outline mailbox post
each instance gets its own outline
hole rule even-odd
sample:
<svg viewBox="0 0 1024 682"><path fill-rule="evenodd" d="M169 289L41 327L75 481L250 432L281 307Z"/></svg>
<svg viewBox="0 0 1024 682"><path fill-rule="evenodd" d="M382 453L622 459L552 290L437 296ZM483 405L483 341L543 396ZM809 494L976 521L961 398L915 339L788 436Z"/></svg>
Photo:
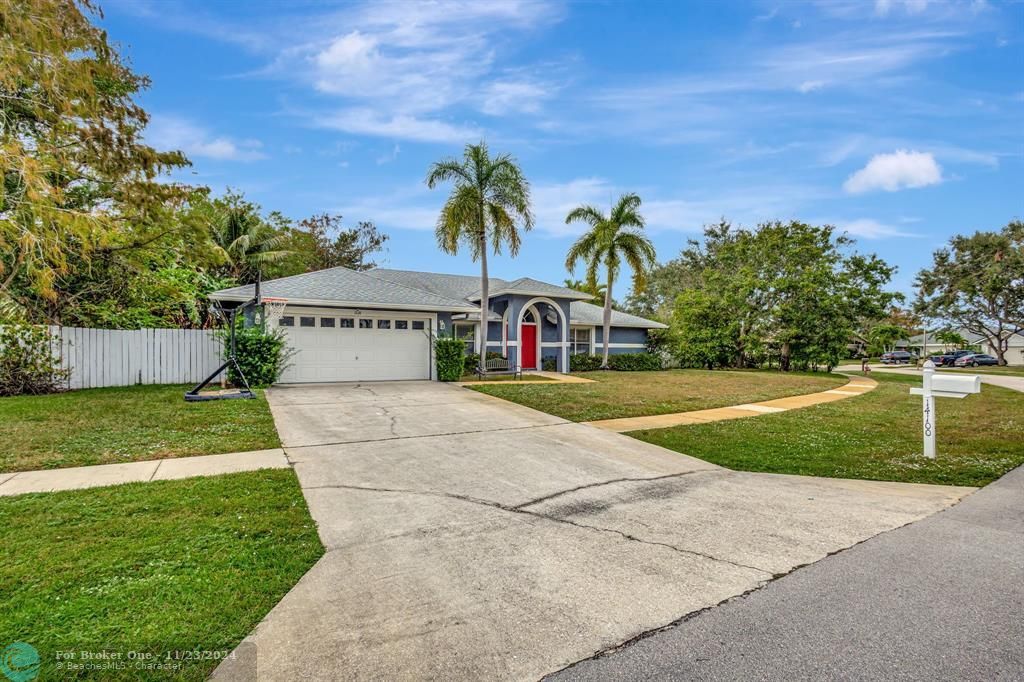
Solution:
<svg viewBox="0 0 1024 682"><path fill-rule="evenodd" d="M922 396L923 432L923 453L925 457L933 459L936 457L936 438L934 397L963 398L970 394L979 393L981 389L981 377L976 375L946 376L936 376L934 363L929 359L924 363L922 388L911 388L909 393Z"/></svg>

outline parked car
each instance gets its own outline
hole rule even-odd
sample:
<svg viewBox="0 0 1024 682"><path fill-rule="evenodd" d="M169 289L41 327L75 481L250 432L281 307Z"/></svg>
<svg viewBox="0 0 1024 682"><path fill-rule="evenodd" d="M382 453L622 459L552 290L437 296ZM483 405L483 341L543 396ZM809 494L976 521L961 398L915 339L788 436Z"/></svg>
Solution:
<svg viewBox="0 0 1024 682"><path fill-rule="evenodd" d="M956 350L942 355L940 356L941 362L932 360L938 365L947 366L955 366L955 361L964 356L975 354L974 351L966 350Z"/></svg>
<svg viewBox="0 0 1024 682"><path fill-rule="evenodd" d="M895 351L882 354L880 359L883 364L908 364L916 362L917 356L911 352L905 351Z"/></svg>
<svg viewBox="0 0 1024 682"><path fill-rule="evenodd" d="M970 353L957 358L954 362L954 367L975 367L981 365L997 365L998 361L996 357L986 354L974 353Z"/></svg>

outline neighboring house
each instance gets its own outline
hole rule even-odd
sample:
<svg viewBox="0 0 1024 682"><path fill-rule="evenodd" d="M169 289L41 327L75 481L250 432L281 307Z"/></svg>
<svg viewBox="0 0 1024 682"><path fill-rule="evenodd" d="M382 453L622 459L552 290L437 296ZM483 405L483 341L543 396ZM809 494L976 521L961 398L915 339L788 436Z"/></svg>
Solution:
<svg viewBox="0 0 1024 682"><path fill-rule="evenodd" d="M950 350L949 345L939 342L935 337L935 333L930 333L927 337L927 346L925 346L925 335L918 335L910 338L910 346L916 350L922 355L940 354ZM1015 334L1009 338L1008 347L1004 357L1008 365L1024 365L1024 334ZM983 336L964 330L957 331L967 342L967 348L979 348L980 352L997 356L995 349Z"/></svg>
<svg viewBox="0 0 1024 682"><path fill-rule="evenodd" d="M431 335L453 334L466 341L467 351L478 352L480 277L384 269L359 272L339 267L263 282L260 295L288 301L276 324L287 331L294 354L281 382L317 382L367 380L434 379ZM557 371L568 372L570 354L601 352L603 308L586 302L593 295L528 278L509 281L493 278L489 282L490 310L486 339L487 351L500 353L526 370L541 369L544 358L553 358ZM643 352L649 329L664 328L664 324L613 310L610 337L610 353ZM253 284L214 292L210 297L228 306L251 300L255 295Z"/></svg>

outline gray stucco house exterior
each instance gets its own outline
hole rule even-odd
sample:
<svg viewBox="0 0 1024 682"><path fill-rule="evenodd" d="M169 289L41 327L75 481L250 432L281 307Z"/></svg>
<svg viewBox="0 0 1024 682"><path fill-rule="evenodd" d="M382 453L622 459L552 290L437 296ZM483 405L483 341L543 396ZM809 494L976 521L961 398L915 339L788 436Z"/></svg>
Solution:
<svg viewBox="0 0 1024 682"><path fill-rule="evenodd" d="M435 335L454 335L464 340L470 352L480 352L479 317L480 277L376 268L361 272L339 267L263 282L260 298L274 301L279 312L272 322L287 331L294 354L282 382L343 381L434 378L431 338ZM510 281L493 278L489 282L490 315L487 323L486 350L502 354L524 370L542 369L544 359L553 358L557 371L568 372L570 355L602 352L602 308L588 302L592 297L588 294L526 277ZM664 324L613 310L609 353L643 352L649 330L663 328ZM255 287L248 285L214 292L210 297L229 307L255 298Z"/></svg>

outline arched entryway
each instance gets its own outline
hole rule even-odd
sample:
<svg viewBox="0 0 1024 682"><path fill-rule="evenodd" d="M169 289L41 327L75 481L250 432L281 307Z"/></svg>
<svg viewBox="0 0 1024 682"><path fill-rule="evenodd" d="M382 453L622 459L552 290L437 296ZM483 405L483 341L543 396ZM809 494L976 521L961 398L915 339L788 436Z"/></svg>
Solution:
<svg viewBox="0 0 1024 682"><path fill-rule="evenodd" d="M542 369L542 347L555 345L558 349L558 369L563 372L568 371L567 343L568 339L568 321L562 307L547 297L535 297L526 302L520 309L515 322L518 363L523 370ZM542 341L542 320L548 308L554 311L557 320L556 324L558 338L558 342L545 344Z"/></svg>

